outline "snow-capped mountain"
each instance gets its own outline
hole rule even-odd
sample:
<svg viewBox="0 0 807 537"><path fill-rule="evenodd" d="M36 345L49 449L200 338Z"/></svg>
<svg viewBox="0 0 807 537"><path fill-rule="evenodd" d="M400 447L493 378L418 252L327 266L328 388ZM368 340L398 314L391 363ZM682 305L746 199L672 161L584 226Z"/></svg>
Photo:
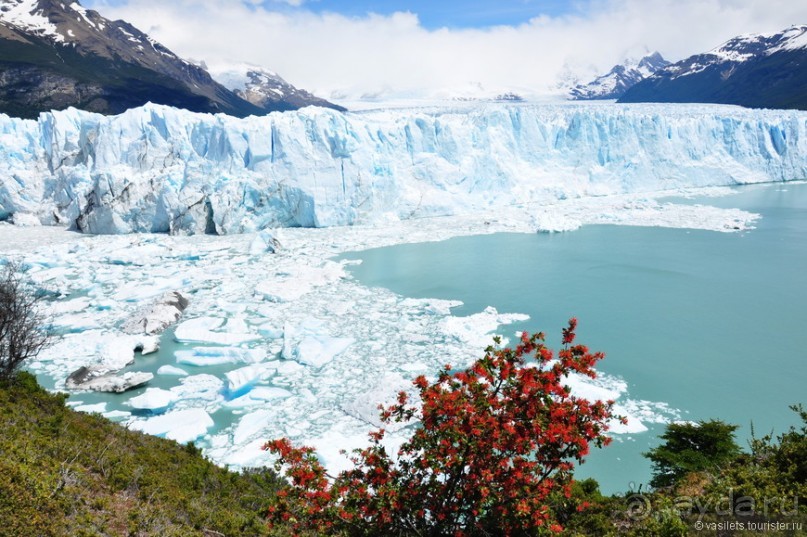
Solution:
<svg viewBox="0 0 807 537"><path fill-rule="evenodd" d="M306 106L320 106L344 111L345 108L315 96L306 90L299 89L289 83L276 73L254 65L243 64L234 67L222 68L209 70L214 79L243 99L260 108L268 110L289 110L296 109Z"/></svg>
<svg viewBox="0 0 807 537"><path fill-rule="evenodd" d="M607 73L586 84L579 84L573 87L569 93L571 99L578 100L617 99L623 95L627 90L637 83L670 64L657 51L638 60L628 59L623 63L614 67Z"/></svg>
<svg viewBox="0 0 807 537"><path fill-rule="evenodd" d="M736 37L708 52L692 56L662 69L633 87L623 95L619 102L700 102L734 104L751 107L807 109L807 25L798 25L776 33L747 35Z"/></svg>
<svg viewBox="0 0 807 537"><path fill-rule="evenodd" d="M267 107L257 106L243 99L212 79L206 70L179 57L147 35L125 21L111 21L71 0L0 0L0 112L21 117L37 117L40 112L72 106L99 113L119 113L150 101L200 112L222 112L241 117L252 114L264 114L269 110L282 110L299 107L281 100Z"/></svg>
<svg viewBox="0 0 807 537"><path fill-rule="evenodd" d="M0 116L0 178L0 220L61 225L92 233L168 232L229 234L251 232L274 226L319 227L430 216L508 211L507 207L570 198L807 178L807 114L795 111L763 111L705 105L541 105L491 103L470 107L386 110L349 114L311 107L292 112L243 119L194 113L153 104L112 117L73 110L41 114L36 122Z"/></svg>

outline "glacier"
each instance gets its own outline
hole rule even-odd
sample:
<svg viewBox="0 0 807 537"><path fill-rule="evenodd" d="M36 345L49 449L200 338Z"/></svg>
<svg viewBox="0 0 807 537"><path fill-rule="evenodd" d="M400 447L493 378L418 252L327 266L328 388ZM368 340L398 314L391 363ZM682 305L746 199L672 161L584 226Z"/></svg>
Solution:
<svg viewBox="0 0 807 537"><path fill-rule="evenodd" d="M318 108L239 119L223 115L199 114L151 104L111 117L71 109L41 114L38 120L22 120L0 115L0 219L22 224L59 225L94 234L153 232L177 234L238 234L276 227L327 227L473 213L526 204L543 205L566 199L807 178L807 112L756 110L720 105L487 104L462 107L365 111L346 114Z"/></svg>

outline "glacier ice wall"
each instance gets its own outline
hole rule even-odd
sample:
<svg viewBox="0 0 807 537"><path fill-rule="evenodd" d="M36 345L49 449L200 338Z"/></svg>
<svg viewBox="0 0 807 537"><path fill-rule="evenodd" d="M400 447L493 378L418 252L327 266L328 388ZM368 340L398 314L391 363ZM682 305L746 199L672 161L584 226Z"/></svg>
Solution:
<svg viewBox="0 0 807 537"><path fill-rule="evenodd" d="M253 231L272 226L333 226L383 219L455 214L526 203L546 203L562 198L807 178L807 112L771 111L702 105L485 105L458 109L415 109L342 114L318 108L239 119L221 115L199 114L152 104L110 117L74 110L41 114L38 120L19 120L0 115L0 219L67 225L92 233L162 232L227 234Z"/></svg>

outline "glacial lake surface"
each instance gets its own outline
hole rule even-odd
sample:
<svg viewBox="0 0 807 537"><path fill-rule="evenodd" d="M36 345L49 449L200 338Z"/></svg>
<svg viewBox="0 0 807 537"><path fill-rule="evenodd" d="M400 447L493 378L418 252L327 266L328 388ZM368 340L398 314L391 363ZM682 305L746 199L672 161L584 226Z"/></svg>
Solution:
<svg viewBox="0 0 807 537"><path fill-rule="evenodd" d="M752 424L757 435L782 432L797 420L787 406L807 401L807 184L780 184L739 188L727 197L675 201L745 209L762 215L754 230L729 233L680 229L596 225L561 234L502 234L456 238L437 243L409 244L364 251L342 257L363 260L350 271L364 285L387 288L406 297L460 300L465 304L452 312L456 315L473 314L493 305L501 312L528 313L530 320L500 329L507 337L521 330L546 332L551 348L558 348L560 330L571 316L579 318L578 341L607 354L597 369L627 382L629 399L663 402L680 412L680 420L719 419L739 425L738 442L746 449ZM617 436L610 447L595 451L575 475L598 478L604 493L624 492L648 483L652 469L642 453L657 444L664 425L650 424L647 432Z"/></svg>

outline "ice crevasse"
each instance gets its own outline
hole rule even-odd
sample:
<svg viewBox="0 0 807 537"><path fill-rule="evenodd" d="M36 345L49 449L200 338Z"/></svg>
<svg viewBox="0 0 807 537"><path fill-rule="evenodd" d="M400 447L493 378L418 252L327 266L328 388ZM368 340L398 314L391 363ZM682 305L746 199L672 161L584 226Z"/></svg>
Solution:
<svg viewBox="0 0 807 537"><path fill-rule="evenodd" d="M543 204L566 198L799 179L807 178L807 112L758 110L712 105L539 105L485 104L466 107L369 111L345 114L318 108L239 119L223 115L198 114L151 104L112 117L72 109L41 114L37 121L0 117L0 220L69 226L90 233L164 232L234 234L281 226L321 227L439 215L452 215L528 203Z"/></svg>

